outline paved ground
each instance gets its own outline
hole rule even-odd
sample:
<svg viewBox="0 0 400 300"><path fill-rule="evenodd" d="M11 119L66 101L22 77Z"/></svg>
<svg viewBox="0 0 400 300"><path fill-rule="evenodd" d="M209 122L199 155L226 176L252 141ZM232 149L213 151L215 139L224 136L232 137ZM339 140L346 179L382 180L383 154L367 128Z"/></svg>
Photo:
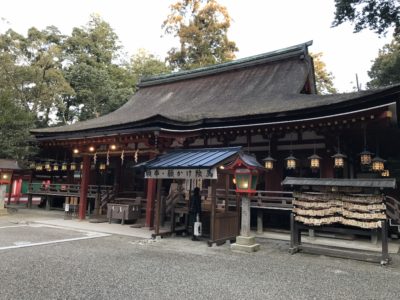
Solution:
<svg viewBox="0 0 400 300"><path fill-rule="evenodd" d="M51 227L30 222L50 218L45 214L37 216L26 213L24 218L16 215L0 219L0 248L17 244L20 248L0 249L0 268L1 288L0 299L201 299L380 299L398 299L400 294L400 256L393 254L393 263L385 268L375 264L327 257L302 254L290 255L287 251L289 242L272 240L260 239L261 251L253 254L232 253L227 245L209 248L204 242L193 242L186 238L178 237L156 241L128 236L114 235L97 235L93 232ZM50 243L43 245L30 245L26 246L26 242L39 243L46 241ZM56 244L49 242L62 240Z"/></svg>

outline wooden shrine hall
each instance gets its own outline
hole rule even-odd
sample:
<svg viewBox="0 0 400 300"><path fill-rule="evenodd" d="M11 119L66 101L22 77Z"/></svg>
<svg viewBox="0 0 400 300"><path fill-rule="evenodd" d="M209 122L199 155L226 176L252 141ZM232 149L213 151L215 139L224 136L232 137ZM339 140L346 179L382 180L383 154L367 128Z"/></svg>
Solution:
<svg viewBox="0 0 400 300"><path fill-rule="evenodd" d="M156 193L156 178L145 179L145 169L136 166L172 150L185 149L221 149L229 147L241 147L242 151L251 155L264 164L267 171L259 179L256 192L251 198L252 226L257 226L257 230L282 223L289 227L293 196L290 186L282 186L281 182L287 177L308 178L400 178L400 142L399 117L400 85L343 94L321 95L316 93L314 66L308 49L312 41L258 55L216 65L142 79L135 94L119 109L101 117L64 126L31 130L42 150L35 162L34 176L51 176L53 181L80 185L79 195L80 219L86 217L88 185L99 185L114 186L115 197L130 198L142 197L147 227L154 228ZM389 193L392 225L399 221L399 191L396 187ZM235 198L233 177L229 182L216 180L215 190L227 190L227 197ZM165 193L176 191L173 180L163 180L162 187ZM188 197L191 184L182 182L182 193ZM203 189L209 188L204 182Z"/></svg>

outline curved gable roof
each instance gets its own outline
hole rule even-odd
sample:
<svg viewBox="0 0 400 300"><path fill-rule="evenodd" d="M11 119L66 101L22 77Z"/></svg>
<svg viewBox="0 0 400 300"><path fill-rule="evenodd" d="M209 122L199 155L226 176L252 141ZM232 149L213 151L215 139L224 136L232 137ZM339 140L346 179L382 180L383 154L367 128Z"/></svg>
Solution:
<svg viewBox="0 0 400 300"><path fill-rule="evenodd" d="M113 112L97 118L65 126L31 130L35 134L53 134L92 130L133 123L159 116L169 120L180 122L194 122L212 118L223 118L263 113L267 113L271 101L285 97L282 95L299 95L307 81L313 81L312 62L307 49L311 42L302 44L260 55L208 67L161 76L143 80L139 85L139 89L125 105ZM284 106L276 109L286 110Z"/></svg>

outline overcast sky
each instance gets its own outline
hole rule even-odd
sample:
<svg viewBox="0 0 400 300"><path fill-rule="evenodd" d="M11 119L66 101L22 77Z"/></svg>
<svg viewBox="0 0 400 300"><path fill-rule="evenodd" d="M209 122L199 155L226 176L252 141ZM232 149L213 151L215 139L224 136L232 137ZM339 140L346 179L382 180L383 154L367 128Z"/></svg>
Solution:
<svg viewBox="0 0 400 300"><path fill-rule="evenodd" d="M233 21L229 33L229 38L237 43L239 50L237 58L258 54L313 40L313 45L309 49L313 52L323 52L327 68L335 77L335 86L342 92L351 91L355 85L355 73L359 75L359 80L364 87L368 79L367 72L370 68L371 62L377 55L380 48L391 40L390 34L386 37L380 38L372 32L364 31L354 35L351 24L345 24L335 28L331 28L334 12L334 0L219 0L220 3L226 6ZM3 2L0 11L0 33L10 27L20 33L26 34L28 28L34 26L41 30L52 24L59 28L62 33L70 35L72 27L79 27L87 23L92 13L97 13L112 26L128 54L134 54L139 48L143 48L163 59L167 52L176 41L171 38L161 37L162 33L161 26L169 12L169 5L176 0L71 0L67 1L49 0L9 0Z"/></svg>

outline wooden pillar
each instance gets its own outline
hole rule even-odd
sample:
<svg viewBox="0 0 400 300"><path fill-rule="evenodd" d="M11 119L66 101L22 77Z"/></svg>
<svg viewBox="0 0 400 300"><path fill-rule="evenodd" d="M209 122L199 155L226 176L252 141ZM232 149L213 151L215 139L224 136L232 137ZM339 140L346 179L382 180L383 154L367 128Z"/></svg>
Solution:
<svg viewBox="0 0 400 300"><path fill-rule="evenodd" d="M14 193L15 199L15 203L18 204L19 204L21 195L22 184L22 180L20 177L17 181L16 179L15 195Z"/></svg>
<svg viewBox="0 0 400 300"><path fill-rule="evenodd" d="M155 234L158 235L160 231L160 219L161 201L161 193L162 183L162 179L157 179L157 202L156 213L155 230Z"/></svg>
<svg viewBox="0 0 400 300"><path fill-rule="evenodd" d="M79 213L79 219L81 220L85 219L86 214L87 198L88 187L90 178L90 156L88 155L84 155L83 158L83 167L81 181L80 188L80 192Z"/></svg>
<svg viewBox="0 0 400 300"><path fill-rule="evenodd" d="M258 208L257 211L257 232L258 234L262 234L263 232L263 217L264 209L260 208Z"/></svg>
<svg viewBox="0 0 400 300"><path fill-rule="evenodd" d="M8 198L7 205L10 205L11 204L11 200L13 185L13 175L14 175L12 171L10 180L9 189Z"/></svg>
<svg viewBox="0 0 400 300"><path fill-rule="evenodd" d="M382 238L382 259L381 264L385 264L389 262L388 240L388 221L383 219L381 228L382 232Z"/></svg>
<svg viewBox="0 0 400 300"><path fill-rule="evenodd" d="M147 190L146 199L147 197L146 204L146 227L152 228L154 225L154 207L155 203L156 185L156 180L154 179L147 179ZM152 153L149 158L150 159L154 158L156 156Z"/></svg>
<svg viewBox="0 0 400 300"><path fill-rule="evenodd" d="M333 159L329 156L324 155L321 161L321 171L320 169L321 178L334 178L334 166Z"/></svg>
<svg viewBox="0 0 400 300"><path fill-rule="evenodd" d="M228 212L229 210L229 194L230 178L229 173L226 173L225 176L225 208L225 212Z"/></svg>
<svg viewBox="0 0 400 300"><path fill-rule="evenodd" d="M28 193L27 208L32 208L32 200L33 196L31 192L30 194L31 190L32 186L31 187L32 181L32 172L29 177Z"/></svg>
<svg viewBox="0 0 400 300"><path fill-rule="evenodd" d="M210 223L211 237L211 241L214 242L216 237L215 227L216 209L216 180L211 180L211 214Z"/></svg>
<svg viewBox="0 0 400 300"><path fill-rule="evenodd" d="M154 226L154 206L155 202L156 186L156 180L154 179L148 179L147 182L147 192L146 211L146 227L150 227L150 228Z"/></svg>

